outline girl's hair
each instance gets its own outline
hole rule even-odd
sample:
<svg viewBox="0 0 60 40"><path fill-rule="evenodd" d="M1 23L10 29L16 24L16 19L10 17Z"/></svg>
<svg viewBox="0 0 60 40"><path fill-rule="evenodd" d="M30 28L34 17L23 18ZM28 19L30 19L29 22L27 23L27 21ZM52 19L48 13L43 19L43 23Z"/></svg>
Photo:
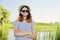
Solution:
<svg viewBox="0 0 60 40"><path fill-rule="evenodd" d="M19 15L18 19L21 23L23 20L23 15L21 13L22 8L24 8L24 7L28 9L28 14L26 20L28 23L32 22L32 16L31 15L29 6L25 5L21 5L18 9L19 9Z"/></svg>

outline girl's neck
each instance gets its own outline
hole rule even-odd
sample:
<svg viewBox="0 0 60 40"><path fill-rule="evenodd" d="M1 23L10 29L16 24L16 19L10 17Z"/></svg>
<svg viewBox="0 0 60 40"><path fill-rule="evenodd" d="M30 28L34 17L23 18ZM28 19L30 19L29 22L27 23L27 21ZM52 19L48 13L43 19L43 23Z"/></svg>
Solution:
<svg viewBox="0 0 60 40"><path fill-rule="evenodd" d="M25 17L24 15L23 20L26 21L26 16Z"/></svg>

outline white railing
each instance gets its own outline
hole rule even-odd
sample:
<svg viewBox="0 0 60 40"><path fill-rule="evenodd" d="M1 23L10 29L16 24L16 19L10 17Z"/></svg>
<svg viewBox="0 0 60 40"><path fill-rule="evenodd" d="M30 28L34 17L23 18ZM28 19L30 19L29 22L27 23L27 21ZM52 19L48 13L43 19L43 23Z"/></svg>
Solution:
<svg viewBox="0 0 60 40"><path fill-rule="evenodd" d="M37 35L36 40L55 40L55 37L56 33L52 31L42 31L41 29L41 31L37 33ZM8 29L8 40L15 40L13 29Z"/></svg>
<svg viewBox="0 0 60 40"><path fill-rule="evenodd" d="M8 40L15 40L13 29L8 29Z"/></svg>
<svg viewBox="0 0 60 40"><path fill-rule="evenodd" d="M41 31L37 33L37 36L36 40L55 40L56 33L55 32L51 32L47 31L49 32L45 31Z"/></svg>

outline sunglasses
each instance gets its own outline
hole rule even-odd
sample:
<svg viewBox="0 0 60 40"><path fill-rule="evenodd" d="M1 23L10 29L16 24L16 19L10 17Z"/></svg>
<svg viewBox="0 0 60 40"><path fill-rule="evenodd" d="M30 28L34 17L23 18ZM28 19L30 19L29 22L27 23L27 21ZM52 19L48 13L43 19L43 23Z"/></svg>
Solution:
<svg viewBox="0 0 60 40"><path fill-rule="evenodd" d="M25 12L30 12L27 10L20 10L24 13Z"/></svg>

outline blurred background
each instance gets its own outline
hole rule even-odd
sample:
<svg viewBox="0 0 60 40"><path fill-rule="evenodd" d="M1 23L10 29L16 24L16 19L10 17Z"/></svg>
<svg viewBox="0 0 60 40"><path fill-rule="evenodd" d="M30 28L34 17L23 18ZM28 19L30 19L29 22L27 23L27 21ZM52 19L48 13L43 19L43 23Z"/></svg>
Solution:
<svg viewBox="0 0 60 40"><path fill-rule="evenodd" d="M35 40L60 40L60 0L0 0L0 40L15 40L14 34L13 31L14 25L13 27L14 22L18 17L19 13L18 12L18 7L21 5L28 5L29 6L31 10L31 14L33 19L36 23L36 32L37 36L36 34L36 39L32 39Z"/></svg>

